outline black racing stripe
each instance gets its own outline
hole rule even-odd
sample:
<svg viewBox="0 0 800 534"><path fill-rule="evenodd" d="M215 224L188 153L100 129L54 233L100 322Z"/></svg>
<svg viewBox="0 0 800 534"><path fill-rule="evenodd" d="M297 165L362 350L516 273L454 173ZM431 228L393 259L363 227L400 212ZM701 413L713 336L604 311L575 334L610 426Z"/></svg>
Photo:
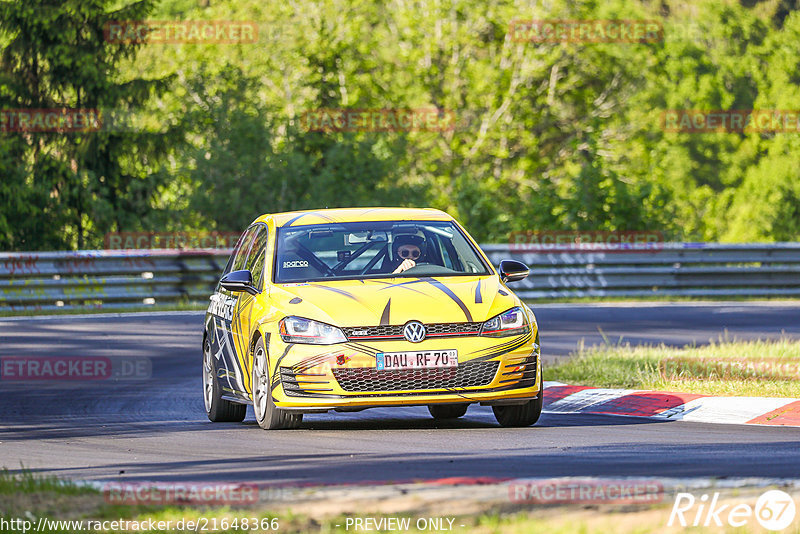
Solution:
<svg viewBox="0 0 800 534"><path fill-rule="evenodd" d="M477 354L486 353L497 350L502 350L508 347L514 346L521 342L524 343L530 340L531 336L530 332L529 332L519 337L513 338L510 340L501 344L490 347L486 349L481 349L468 354Z"/></svg>
<svg viewBox="0 0 800 534"><path fill-rule="evenodd" d="M313 367L322 363L331 355L327 354L325 355L319 355L312 357L306 359L299 362L292 366L295 369L307 369Z"/></svg>
<svg viewBox="0 0 800 534"><path fill-rule="evenodd" d="M368 213L374 212L377 211L383 211L383 208L370 208L365 210L364 210L359 214L362 216Z"/></svg>
<svg viewBox="0 0 800 534"><path fill-rule="evenodd" d="M426 281L426 279L413 279L415 280L411 280L399 283L395 283L379 281L378 282L382 283L389 284L386 288L382 288L382 289L386 289L396 287L401 287L406 286L412 284L420 283Z"/></svg>
<svg viewBox="0 0 800 534"><path fill-rule="evenodd" d="M379 323L381 326L385 326L390 325L390 311L391 297L387 302L387 303L384 309Z"/></svg>
<svg viewBox="0 0 800 534"><path fill-rule="evenodd" d="M294 217L285 223L283 226L291 226L294 222L303 217L309 214L310 213L302 213Z"/></svg>
<svg viewBox="0 0 800 534"><path fill-rule="evenodd" d="M334 351L325 354L316 356L302 361L298 363L293 366L293 370L296 372L303 372L307 370L323 363L327 360L336 355L338 351Z"/></svg>
<svg viewBox="0 0 800 534"><path fill-rule="evenodd" d="M335 354L340 351L330 351L325 353L315 355L305 359L295 364L295 367L311 364L316 365L323 362L331 356Z"/></svg>
<svg viewBox="0 0 800 534"><path fill-rule="evenodd" d="M390 283L377 291L382 291L386 289L401 288L409 290L413 292L428 296L430 296L423 292L408 286L409 284L413 284L422 282L422 280L415 280L407 282L399 283L392 284L394 283ZM381 283L388 284L385 282L379 282Z"/></svg>
<svg viewBox="0 0 800 534"><path fill-rule="evenodd" d="M359 343L350 342L345 345L352 349L365 354L374 358L376 354L381 351L375 348Z"/></svg>
<svg viewBox="0 0 800 534"><path fill-rule="evenodd" d="M334 292L341 295L345 296L360 303L362 302L354 295L348 292L343 290L322 285L319 285L311 283L309 286Z"/></svg>
<svg viewBox="0 0 800 534"><path fill-rule="evenodd" d="M484 361L492 359L496 357L513 351L522 346L526 345L530 340L530 336L526 336L526 337L511 345L499 347L493 347L494 352L480 356L469 361Z"/></svg>
<svg viewBox="0 0 800 534"><path fill-rule="evenodd" d="M280 368L280 364L282 361L288 354L290 350L295 344L293 343L289 343L286 348L283 354L281 355L276 363L276 369Z"/></svg>
<svg viewBox="0 0 800 534"><path fill-rule="evenodd" d="M468 322L473 322L472 315L467 307L461 299L446 286L440 282L434 279L430 278L423 278L422 280L432 285L444 293L454 301L461 309L465 314L466 318Z"/></svg>
<svg viewBox="0 0 800 534"><path fill-rule="evenodd" d="M531 335L530 331L521 336L513 338L509 341L497 346L489 348L491 350L499 348L503 349L504 348L515 346L515 347L526 343L531 340Z"/></svg>
<svg viewBox="0 0 800 534"><path fill-rule="evenodd" d="M476 286L475 295L475 303L477 304L482 303L481 286L481 280L479 279Z"/></svg>

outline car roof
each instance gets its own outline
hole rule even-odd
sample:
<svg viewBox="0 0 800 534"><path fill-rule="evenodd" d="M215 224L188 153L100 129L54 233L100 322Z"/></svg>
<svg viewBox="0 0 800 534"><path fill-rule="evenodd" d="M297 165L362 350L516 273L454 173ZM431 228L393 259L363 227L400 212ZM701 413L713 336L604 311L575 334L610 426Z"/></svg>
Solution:
<svg viewBox="0 0 800 534"><path fill-rule="evenodd" d="M372 208L342 208L286 212L273 214L264 214L253 222L268 222L271 218L276 227L315 224L368 221L421 220L451 221L452 217L440 210L429 208L370 207Z"/></svg>

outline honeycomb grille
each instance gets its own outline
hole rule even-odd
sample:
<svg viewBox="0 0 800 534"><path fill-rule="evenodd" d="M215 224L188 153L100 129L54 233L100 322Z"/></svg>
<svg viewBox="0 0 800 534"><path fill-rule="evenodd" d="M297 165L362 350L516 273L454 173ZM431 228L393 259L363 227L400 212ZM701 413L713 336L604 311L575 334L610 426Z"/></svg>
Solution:
<svg viewBox="0 0 800 534"><path fill-rule="evenodd" d="M494 379L499 365L498 361L466 363L453 368L421 369L382 371L372 368L345 368L333 369L333 373L340 386L344 391L353 392L415 390L476 387L488 385Z"/></svg>
<svg viewBox="0 0 800 534"><path fill-rule="evenodd" d="M382 326L356 327L346 327L342 329L349 340L379 339L404 339L403 332L404 325L386 325ZM426 337L443 337L472 336L479 335L482 323L478 322L465 322L461 323L443 323L425 324L426 332Z"/></svg>

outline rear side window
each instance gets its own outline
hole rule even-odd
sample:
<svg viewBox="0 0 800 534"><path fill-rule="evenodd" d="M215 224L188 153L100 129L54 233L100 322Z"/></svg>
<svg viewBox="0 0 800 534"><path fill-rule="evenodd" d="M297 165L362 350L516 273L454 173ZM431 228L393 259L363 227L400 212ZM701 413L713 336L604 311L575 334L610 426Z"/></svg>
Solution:
<svg viewBox="0 0 800 534"><path fill-rule="evenodd" d="M263 289L265 259L265 254L268 230L263 226L258 226L259 229L249 253L245 268L251 272L254 286L259 290Z"/></svg>
<svg viewBox="0 0 800 534"><path fill-rule="evenodd" d="M233 270L234 261L238 253L248 236L249 231L244 231L240 236L229 258L225 268L222 274L223 276L227 274Z"/></svg>
<svg viewBox="0 0 800 534"><path fill-rule="evenodd" d="M246 233L243 237L239 247L234 257L232 269L234 271L245 269L246 261L258 227L255 226L248 229Z"/></svg>

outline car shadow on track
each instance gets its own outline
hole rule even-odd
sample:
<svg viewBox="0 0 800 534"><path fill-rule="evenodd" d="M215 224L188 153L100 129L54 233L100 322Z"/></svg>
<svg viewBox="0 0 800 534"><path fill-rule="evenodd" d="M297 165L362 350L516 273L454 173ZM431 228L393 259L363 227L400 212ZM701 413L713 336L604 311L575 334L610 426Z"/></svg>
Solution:
<svg viewBox="0 0 800 534"><path fill-rule="evenodd" d="M502 429L495 420L489 408L471 407L467 415L461 418L449 420L435 420L423 409L414 414L410 408L398 415L395 409L375 409L373 413L363 412L344 414L308 414L298 430L325 432L330 431L356 432L360 431L433 430L459 430L494 429L498 431L527 429L533 431L538 428L620 426L662 424L671 422L643 418L590 414L543 413L540 419L534 426L514 429ZM146 421L146 420L111 422L102 417L81 419L65 419L58 422L31 421L27 423L13 422L0 422L0 442L28 441L99 437L135 437L139 438L170 435L176 436L187 433L199 432L213 436L217 433L245 432L290 434L294 431L261 431L252 416L241 423L211 423L207 419Z"/></svg>
<svg viewBox="0 0 800 534"><path fill-rule="evenodd" d="M409 451L360 451L354 447L352 454L335 453L305 454L277 453L261 456L251 455L234 458L221 458L180 461L117 463L61 469L56 470L58 475L88 478L102 482L221 481L251 482L281 486L305 486L310 485L403 483L465 476L507 478L581 476L631 476L662 477L727 476L800 477L800 467L794 462L800 441L771 443L744 450L738 442L714 442L695 445L680 456L675 455L676 447L685 448L677 443L656 444L648 443L635 448L629 443L559 447L549 445L493 449L478 449L467 451L413 451L413 441L409 440Z"/></svg>

